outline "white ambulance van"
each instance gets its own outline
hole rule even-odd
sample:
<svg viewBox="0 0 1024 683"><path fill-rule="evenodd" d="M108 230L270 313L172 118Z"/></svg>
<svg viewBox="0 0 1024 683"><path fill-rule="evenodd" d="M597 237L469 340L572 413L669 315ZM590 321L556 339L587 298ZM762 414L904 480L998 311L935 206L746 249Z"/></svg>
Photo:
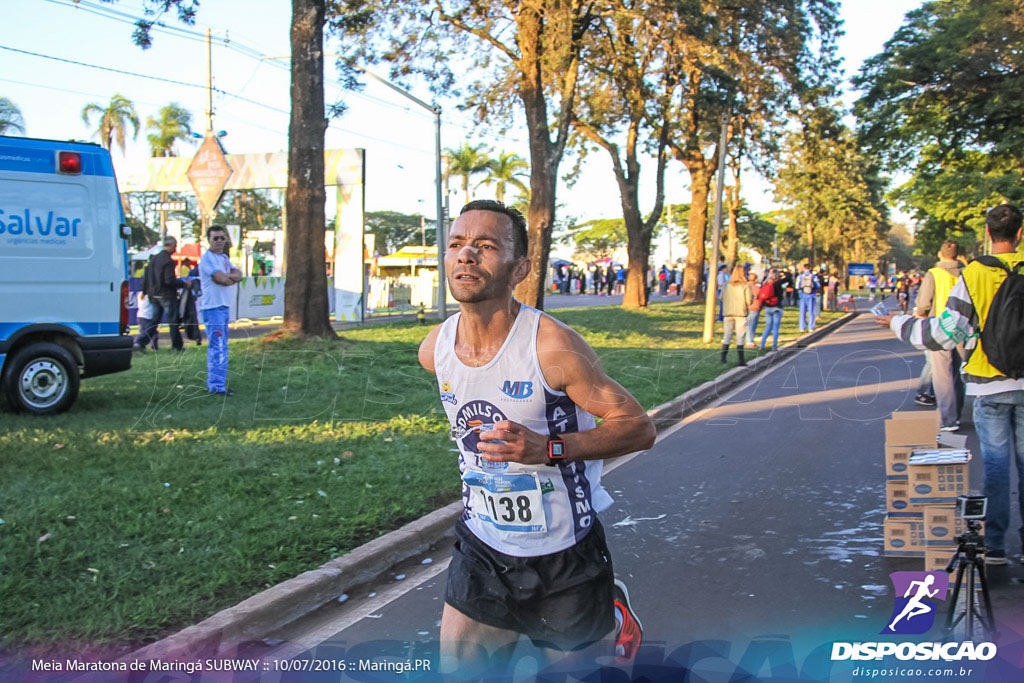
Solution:
<svg viewBox="0 0 1024 683"><path fill-rule="evenodd" d="M124 218L109 152L94 144L0 136L0 391L10 408L36 414L53 414L68 409L77 397L80 379L130 369L132 337L128 336L128 267Z"/></svg>

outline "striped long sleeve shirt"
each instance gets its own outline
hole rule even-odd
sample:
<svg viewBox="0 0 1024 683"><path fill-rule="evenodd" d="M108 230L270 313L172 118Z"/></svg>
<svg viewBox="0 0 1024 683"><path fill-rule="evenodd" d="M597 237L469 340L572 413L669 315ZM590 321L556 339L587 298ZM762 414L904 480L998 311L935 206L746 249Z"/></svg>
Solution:
<svg viewBox="0 0 1024 683"><path fill-rule="evenodd" d="M980 331L979 317L963 276L961 274L950 293L946 307L938 316L921 318L910 315L894 315L890 323L890 329L902 340L922 350L950 350L963 342L965 354L965 364L978 347ZM1004 376L994 377L980 377L964 372L963 377L967 395L980 396L1012 391L1024 391L1024 378L1015 380Z"/></svg>

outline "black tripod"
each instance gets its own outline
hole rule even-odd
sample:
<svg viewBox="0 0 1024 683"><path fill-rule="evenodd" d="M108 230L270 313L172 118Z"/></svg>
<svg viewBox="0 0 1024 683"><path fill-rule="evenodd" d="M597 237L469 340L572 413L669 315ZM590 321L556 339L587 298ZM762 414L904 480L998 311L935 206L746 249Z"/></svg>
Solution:
<svg viewBox="0 0 1024 683"><path fill-rule="evenodd" d="M966 519L968 528L966 533L957 537L958 549L946 567L947 573L952 573L954 566L958 567L952 597L947 614L945 636L950 636L954 628L963 620L964 624L964 641L973 640L974 621L976 617L989 639L996 636L994 618L982 558L983 539L979 533L980 526L978 520ZM967 574L965 608L963 612L954 618L958 597L964 582L965 569ZM975 597L975 578L976 574L980 582L985 613L976 612Z"/></svg>

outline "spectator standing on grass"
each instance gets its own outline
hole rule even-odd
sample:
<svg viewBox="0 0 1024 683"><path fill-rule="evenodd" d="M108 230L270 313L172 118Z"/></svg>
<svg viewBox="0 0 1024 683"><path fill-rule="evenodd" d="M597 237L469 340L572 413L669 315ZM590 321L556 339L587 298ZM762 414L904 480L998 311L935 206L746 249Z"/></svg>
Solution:
<svg viewBox="0 0 1024 683"><path fill-rule="evenodd" d="M815 304L816 306L816 291L820 291L820 282L816 274L812 272L809 264L804 264L803 271L798 277L796 283L799 294L799 307L798 328L802 333L806 329L811 331L815 330L816 316Z"/></svg>
<svg viewBox="0 0 1024 683"><path fill-rule="evenodd" d="M782 296L779 301L779 306L783 307L787 305L793 305L792 297L795 291L794 279L791 272L788 268L783 268L779 273L779 282L782 289Z"/></svg>
<svg viewBox="0 0 1024 683"><path fill-rule="evenodd" d="M730 276L726 264L720 264L717 269L716 282L716 297L718 305L718 314L717 321L723 321L724 317L724 306L723 301L724 291L730 280Z"/></svg>
<svg viewBox="0 0 1024 683"><path fill-rule="evenodd" d="M756 348L754 341L761 312L762 304L758 297L761 287L756 273L750 270L747 274L747 280L752 296L752 301L748 308L748 313L746 323L746 348L752 349Z"/></svg>
<svg viewBox="0 0 1024 683"><path fill-rule="evenodd" d="M444 256L449 288L460 311L430 332L418 350L421 365L437 377L442 401L458 449L465 510L457 524L440 627L440 659L458 663L460 675L502 676L520 635L526 635L540 649L541 669L609 636L618 655L627 660L635 657L643 635L621 583L616 581L599 514L613 502L601 484L602 460L652 446L656 430L641 406L624 388L605 374L593 349L573 330L542 312L514 300L513 288L530 274L526 222L521 213L493 200L467 203L453 225Z"/></svg>
<svg viewBox="0 0 1024 683"><path fill-rule="evenodd" d="M777 270L771 269L765 282L760 289L758 297L761 301L765 317L765 326L760 343L760 350L764 350L769 333L773 335L772 352L777 350L779 332L783 313L783 299L785 292Z"/></svg>
<svg viewBox="0 0 1024 683"><path fill-rule="evenodd" d="M227 387L228 353L228 331L230 303L235 291L235 286L242 278L240 270L232 265L227 254L229 246L227 232L223 226L213 225L206 231L209 247L200 260L199 268L202 293L199 305L208 340L207 361L208 374L207 381L208 391L211 395L232 396L234 392Z"/></svg>
<svg viewBox="0 0 1024 683"><path fill-rule="evenodd" d="M144 273L142 290L148 298L153 308L153 324L150 329L155 334L160 321L166 316L173 350L179 352L183 351L183 340L180 327L180 319L178 311L178 289L191 287L190 283L177 277L175 263L172 257L177 249L177 240L169 235L163 241L163 249L152 256ZM133 346L134 351L143 352L149 341L148 331L141 331Z"/></svg>
<svg viewBox="0 0 1024 683"><path fill-rule="evenodd" d="M140 333L139 339L145 335L154 352L158 347L158 334L157 325L159 321L153 320L154 310L152 305L144 292L140 292L137 297L137 322Z"/></svg>
<svg viewBox="0 0 1024 683"><path fill-rule="evenodd" d="M726 364L729 347L735 331L738 360L738 366L746 366L744 354L744 339L746 335L746 324L749 308L753 301L753 296L744 274L742 266L737 265L734 269L731 277L723 288L722 297L724 317L724 329L723 344L721 352L721 362Z"/></svg>
<svg viewBox="0 0 1024 683"><path fill-rule="evenodd" d="M959 370L962 361L958 348L925 351L930 367L930 378L934 393L934 402L939 408L942 431L957 431L964 402L965 389ZM942 245L937 255L939 260L922 279L915 305L915 314L919 317L938 317L946 307L949 296L962 272L962 264L957 260L960 245L947 239Z"/></svg>
<svg viewBox="0 0 1024 683"><path fill-rule="evenodd" d="M967 394L974 396L974 420L984 463L984 494L989 499L985 522L985 563L992 565L1007 565L1006 535L1010 519L1010 480L1011 460L1016 462L1018 478L1018 504L1024 517L1024 420L1024 361L1020 358L1019 331L1022 323L1018 314L999 318L997 326L990 320L995 309L1001 317L1013 312L1012 306L996 309L992 302L1007 295L999 291L1008 284L1017 287L1024 257L1015 251L1021 240L1022 215L1019 208L1006 204L990 209L986 216L986 230L991 242L991 256L981 257L965 267L953 286L940 315L918 318L907 315L888 315L876 317L879 323L887 326L901 339L922 350L951 351L960 344L964 344L965 360L962 370ZM994 366L992 358L1000 358L1001 369ZM1019 273L1010 281L1008 269ZM1020 305L1019 298L1004 303ZM1019 532L1024 543L1023 527Z"/></svg>

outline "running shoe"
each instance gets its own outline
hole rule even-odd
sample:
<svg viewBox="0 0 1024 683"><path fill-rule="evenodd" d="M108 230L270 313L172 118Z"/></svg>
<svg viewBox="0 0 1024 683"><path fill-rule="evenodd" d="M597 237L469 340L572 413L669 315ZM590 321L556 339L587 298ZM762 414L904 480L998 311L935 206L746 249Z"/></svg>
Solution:
<svg viewBox="0 0 1024 683"><path fill-rule="evenodd" d="M620 579L614 579L614 601L615 615L618 625L615 648L617 663L628 663L634 659L639 649L642 639L643 631L641 623L630 605L627 587Z"/></svg>
<svg viewBox="0 0 1024 683"><path fill-rule="evenodd" d="M947 432L955 432L959 430L960 426L959 421L953 425L945 426L940 427L940 431Z"/></svg>
<svg viewBox="0 0 1024 683"><path fill-rule="evenodd" d="M916 404L924 406L936 406L936 400L934 397L923 394L918 394L914 400Z"/></svg>

